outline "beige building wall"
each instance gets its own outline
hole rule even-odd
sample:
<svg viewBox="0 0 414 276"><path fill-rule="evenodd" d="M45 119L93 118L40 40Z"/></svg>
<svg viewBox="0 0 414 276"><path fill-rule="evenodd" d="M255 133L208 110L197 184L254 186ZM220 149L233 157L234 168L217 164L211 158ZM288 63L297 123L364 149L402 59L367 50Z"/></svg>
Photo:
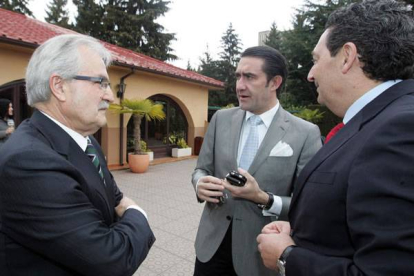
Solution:
<svg viewBox="0 0 414 276"><path fill-rule="evenodd" d="M177 79L141 71L135 71L133 75L129 76L125 80L126 87L124 97L129 99L136 98L144 99L159 94L169 97L177 103L183 111L188 123L188 143L190 147L194 148L194 138L198 136L204 136L206 130L205 125L208 114L208 87ZM114 147L116 143L117 150L113 149L108 153L108 164L119 164L119 126L120 122L119 115L108 112L108 126L109 132L117 132L111 135L111 146ZM112 85L112 89L116 95L121 77L131 72L123 68L114 67L109 70L109 73ZM126 148L126 128L128 121L131 116L124 117L124 136L123 147ZM125 151L123 163L125 163L126 153ZM116 98L116 102L119 103L119 98Z"/></svg>
<svg viewBox="0 0 414 276"><path fill-rule="evenodd" d="M147 98L157 94L161 94L167 96L175 101L183 111L186 117L188 124L188 143L190 147L194 148L194 138L198 136L204 136L206 128L205 127L208 115L208 89L213 87L201 85L183 80L141 71L135 71L135 73L125 79L126 87L124 98ZM34 50L16 45L0 43L0 86L6 83L24 78L26 67L31 55ZM124 153L122 162L120 162L120 115L115 114L108 112L107 116L108 120L107 126L103 127L101 131L101 142L102 148L107 157L107 164L114 165L126 162L126 127L131 116L129 115L124 115L124 123L123 127L124 137L123 145ZM120 101L116 96L121 78L132 71L130 69L117 66L111 66L108 71L111 83L111 87L115 98L115 103Z"/></svg>
<svg viewBox="0 0 414 276"><path fill-rule="evenodd" d="M29 49L18 46L8 44L0 43L0 85L13 81L25 78L25 70L29 60L33 51Z"/></svg>

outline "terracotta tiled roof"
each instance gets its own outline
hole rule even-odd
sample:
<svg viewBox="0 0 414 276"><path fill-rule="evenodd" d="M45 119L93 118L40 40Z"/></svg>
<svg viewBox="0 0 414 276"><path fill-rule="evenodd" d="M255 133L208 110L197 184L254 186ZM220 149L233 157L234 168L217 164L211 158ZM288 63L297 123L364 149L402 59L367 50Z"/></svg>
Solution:
<svg viewBox="0 0 414 276"><path fill-rule="evenodd" d="M33 19L24 15L6 10L0 8L0 41L5 41L11 43L16 43L32 47L36 47L51 37L62 34L77 33L73 31L51 24ZM224 84L220 81L204 76L194 72L185 70L166 63L139 53L104 42L102 42L112 53L115 64L125 67L134 68L185 80L219 88L223 88Z"/></svg>

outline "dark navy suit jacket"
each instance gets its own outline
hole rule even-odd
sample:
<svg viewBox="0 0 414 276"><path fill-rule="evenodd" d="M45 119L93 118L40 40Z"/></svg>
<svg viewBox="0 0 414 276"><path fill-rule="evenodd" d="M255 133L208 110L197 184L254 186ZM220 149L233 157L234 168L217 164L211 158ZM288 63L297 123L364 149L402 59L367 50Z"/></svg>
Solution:
<svg viewBox="0 0 414 276"><path fill-rule="evenodd" d="M89 158L67 133L39 111L35 111L32 118L23 122L0 151L0 274L4 276L9 275L40 275L44 276L75 275L132 275L146 256L155 239L146 219L142 213L133 209L127 210L122 218L117 218L114 208L123 197L107 167L104 156L96 141L91 139L98 152L105 179L106 186L102 181L97 170Z"/></svg>
<svg viewBox="0 0 414 276"><path fill-rule="evenodd" d="M294 190L289 214L293 238L299 247L293 250L287 260L286 276L316 275L320 276L361 275L375 276L380 275L414 275L414 80L407 80L394 85L367 105L334 136L314 157L301 172Z"/></svg>

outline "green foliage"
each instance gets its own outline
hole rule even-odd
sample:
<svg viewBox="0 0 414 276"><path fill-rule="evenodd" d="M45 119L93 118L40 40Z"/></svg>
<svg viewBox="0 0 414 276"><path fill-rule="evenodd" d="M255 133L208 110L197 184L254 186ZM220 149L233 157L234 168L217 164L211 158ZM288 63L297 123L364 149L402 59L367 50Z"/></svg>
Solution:
<svg viewBox="0 0 414 276"><path fill-rule="evenodd" d="M241 53L241 43L239 38L232 26L231 23L222 37L221 44L222 52L220 52L220 60L213 60L207 48L206 52L203 53L204 57L200 58L201 64L198 73L224 82L225 86L224 91L210 91L209 96L209 106L224 106L230 103L237 104L238 102L235 90L236 83L235 72Z"/></svg>
<svg viewBox="0 0 414 276"><path fill-rule="evenodd" d="M232 103L229 104L219 109L227 109L235 107L236 106Z"/></svg>
<svg viewBox="0 0 414 276"><path fill-rule="evenodd" d="M296 116L310 122L315 123L321 122L323 118L324 112L320 112L320 110L318 109L314 109L314 110L306 108L305 108L294 114Z"/></svg>
<svg viewBox="0 0 414 276"><path fill-rule="evenodd" d="M184 138L179 138L181 139L178 139L177 143L176 143L179 148L187 148L189 147L186 142Z"/></svg>
<svg viewBox="0 0 414 276"><path fill-rule="evenodd" d="M27 15L33 17L33 14L31 10L27 7L30 0L0 0L0 8L1 8L12 11Z"/></svg>
<svg viewBox="0 0 414 276"><path fill-rule="evenodd" d="M147 148L147 144L144 140L140 140L140 144L141 152L151 152L151 150Z"/></svg>
<svg viewBox="0 0 414 276"><path fill-rule="evenodd" d="M47 16L45 19L46 22L53 24L58 25L65 28L70 28L69 19L67 8L67 0L53 0L51 3L47 4L47 8L46 12Z"/></svg>
<svg viewBox="0 0 414 276"><path fill-rule="evenodd" d="M120 114L132 114L134 122L134 154L142 154L142 147L140 126L143 118L148 121L155 120L161 120L165 119L165 115L162 104L154 104L151 100L147 99L123 99L120 104L110 104L109 110L115 113Z"/></svg>
<svg viewBox="0 0 414 276"><path fill-rule="evenodd" d="M74 4L78 7L78 15L76 19L77 23L75 29L80 32L85 33L116 45L162 60L173 60L177 58L172 52L173 50L170 46L172 40L175 40L175 35L171 33L164 33L164 27L155 21L156 19L165 14L168 10L169 1L157 0L114 0L100 1L98 5L92 0L73 0Z"/></svg>
<svg viewBox="0 0 414 276"><path fill-rule="evenodd" d="M282 42L282 35L280 31L278 31L277 26L275 22L273 22L271 26L270 32L265 42L264 41L265 45L269 46L280 51Z"/></svg>
<svg viewBox="0 0 414 276"><path fill-rule="evenodd" d="M304 6L296 11L293 22L293 29L282 33L282 38L281 51L287 59L289 67L289 75L286 84L286 91L292 95L290 101L298 105L307 105L317 102L317 93L314 84L307 81L307 76L313 64L311 54L325 28L325 25L329 15L331 13L338 8L354 2L359 2L362 0L327 0L322 4L318 1L306 0Z"/></svg>

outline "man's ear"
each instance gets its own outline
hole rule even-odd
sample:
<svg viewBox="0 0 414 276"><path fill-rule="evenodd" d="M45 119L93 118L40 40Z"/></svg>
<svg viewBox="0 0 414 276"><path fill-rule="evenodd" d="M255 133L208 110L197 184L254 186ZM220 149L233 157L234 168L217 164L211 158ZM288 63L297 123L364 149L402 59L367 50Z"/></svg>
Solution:
<svg viewBox="0 0 414 276"><path fill-rule="evenodd" d="M343 58L342 73L345 74L353 67L351 66L357 65L359 62L357 50L355 43L349 42L343 45L342 52Z"/></svg>
<svg viewBox="0 0 414 276"><path fill-rule="evenodd" d="M276 91L281 85L283 81L283 78L279 75L277 75L271 79L270 82L270 86L271 90L272 90Z"/></svg>
<svg viewBox="0 0 414 276"><path fill-rule="evenodd" d="M50 76L49 81L49 85L51 90L52 96L53 96L59 101L66 101L66 98L64 85L65 83L61 76L58 75L54 73Z"/></svg>

